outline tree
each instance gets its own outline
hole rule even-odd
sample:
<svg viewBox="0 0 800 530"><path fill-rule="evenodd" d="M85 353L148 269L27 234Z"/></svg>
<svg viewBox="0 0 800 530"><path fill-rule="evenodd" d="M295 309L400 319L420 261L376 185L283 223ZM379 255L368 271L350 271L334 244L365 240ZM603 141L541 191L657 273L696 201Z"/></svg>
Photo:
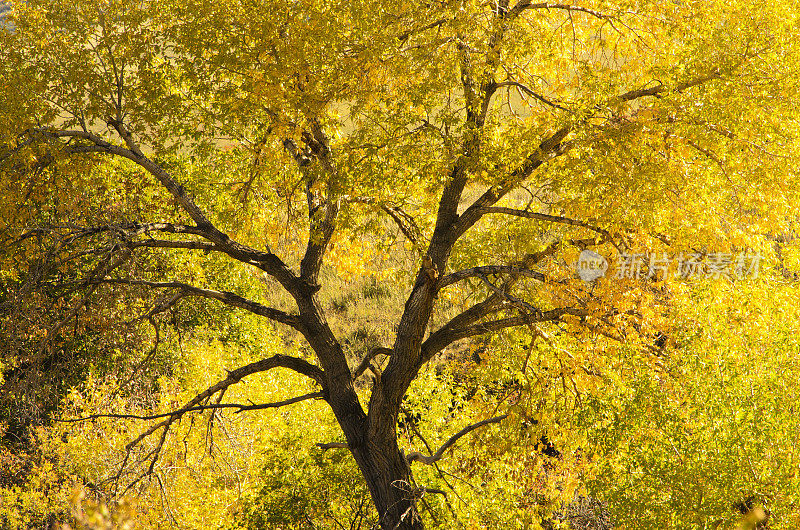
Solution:
<svg viewBox="0 0 800 530"><path fill-rule="evenodd" d="M590 247L607 256L644 252L727 253L763 250L763 237L782 229L796 202L797 91L796 6L785 4L654 1L649 3L420 2L393 4L378 1L334 2L267 0L160 2L15 1L0 36L0 132L4 238L15 250L5 256L9 297L35 311L44 295L55 292L64 309L52 322L30 318L31 329L19 332L15 351L31 351L24 366L43 366L92 315L85 306L126 302L119 313L139 311L145 321L191 297L249 312L301 334L313 354L307 358L279 354L230 370L227 376L145 431L130 447L153 435L161 437L179 417L205 407L222 407L225 390L252 374L283 367L309 378L319 390L272 406L321 397L331 408L368 487L383 529L423 527L416 503L424 489L413 481L412 463L431 464L443 456L450 443L429 455L403 453L398 445L397 423L405 395L422 368L459 341L520 327L545 342L550 332L591 333L602 341L634 340L651 349L661 322L652 301L665 296L660 283L636 277L582 282L571 265L579 251ZM336 241L369 237L378 247L393 244L401 235L418 258L391 344L360 352L360 362L350 363L326 316L320 272ZM226 291L226 277L245 268L292 300L289 307L255 287L248 293ZM504 419L500 414L467 425L459 435ZM371 391L360 398L355 382L370 375ZM203 259L217 274L199 275L193 266Z"/></svg>

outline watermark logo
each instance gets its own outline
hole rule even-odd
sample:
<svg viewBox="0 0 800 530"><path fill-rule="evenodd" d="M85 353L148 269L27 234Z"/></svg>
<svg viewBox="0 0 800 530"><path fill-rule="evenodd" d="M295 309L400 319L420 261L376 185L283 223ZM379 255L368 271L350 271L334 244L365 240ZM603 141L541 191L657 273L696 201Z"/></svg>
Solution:
<svg viewBox="0 0 800 530"><path fill-rule="evenodd" d="M580 255L577 264L577 272L580 278L586 282L590 282L605 275L609 267L608 261L602 255L590 250L583 250Z"/></svg>
<svg viewBox="0 0 800 530"><path fill-rule="evenodd" d="M666 278L670 277L682 279L701 278L719 278L723 276L742 278L747 277L758 278L761 259L760 253L748 254L744 252L737 254L713 252L705 254L693 253L670 256L665 253L621 253L614 277L619 279ZM590 282L605 275L609 267L608 261L601 255L590 250L583 250L580 255L576 265L578 275L583 281Z"/></svg>

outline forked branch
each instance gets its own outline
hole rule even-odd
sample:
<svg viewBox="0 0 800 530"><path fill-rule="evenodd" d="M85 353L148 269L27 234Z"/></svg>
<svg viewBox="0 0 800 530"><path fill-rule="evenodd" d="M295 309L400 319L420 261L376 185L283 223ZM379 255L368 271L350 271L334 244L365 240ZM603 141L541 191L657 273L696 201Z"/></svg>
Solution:
<svg viewBox="0 0 800 530"><path fill-rule="evenodd" d="M508 417L507 413L499 416L493 417L473 424L466 427L448 439L435 453L430 456L425 455L419 452L412 452L406 455L406 459L409 464L416 461L429 465L433 465L438 461L443 458L445 452L449 449L463 436L483 426L499 422ZM349 449L349 445L345 442L330 442L326 443L317 443L317 446L324 451L332 449Z"/></svg>
<svg viewBox="0 0 800 530"><path fill-rule="evenodd" d="M391 348L381 347L375 347L370 350L353 372L352 378L354 381L360 377L366 370L370 368L372 360L379 355L391 356L392 352Z"/></svg>
<svg viewBox="0 0 800 530"><path fill-rule="evenodd" d="M495 89L510 87L518 88L523 93L535 99L548 106L564 111L569 111L569 109L551 100L536 92L524 84L514 81L508 80L499 83L495 85Z"/></svg>
<svg viewBox="0 0 800 530"><path fill-rule="evenodd" d="M466 325L457 327L453 325L455 318L446 325L430 335L422 345L422 363L426 362L443 349L454 342L475 336L482 335L504 329L543 322L559 321L564 315L585 316L589 314L587 310L576 307L565 307L545 311L537 310L524 314ZM504 299L498 295L493 295L500 300Z"/></svg>
<svg viewBox="0 0 800 530"><path fill-rule="evenodd" d="M345 203L357 203L377 206L388 215L395 223L407 239L416 247L423 241L423 234L415 218L398 205L378 201L374 197L362 196L342 196L341 201Z"/></svg>
<svg viewBox="0 0 800 530"><path fill-rule="evenodd" d="M93 153L100 153L128 159L147 171L167 190L195 223L187 232L201 236L216 245L215 249L225 253L238 261L255 266L274 277L293 295L299 294L301 285L297 277L282 260L272 253L268 246L265 251L254 249L233 240L212 223L183 186L178 183L166 170L143 154L133 141L122 123L114 125L129 147L125 147L110 142L98 135L84 130L60 130L52 128L41 128L28 131L29 135L40 138L67 141L63 151L68 154Z"/></svg>
<svg viewBox="0 0 800 530"><path fill-rule="evenodd" d="M427 465L432 465L443 457L445 452L453 446L460 438L474 430L489 424L498 423L508 417L507 413L499 416L493 417L473 424L466 427L448 439L433 455L427 456L419 452L413 452L406 455L406 459L409 464L413 462L420 462Z"/></svg>
<svg viewBox="0 0 800 530"><path fill-rule="evenodd" d="M324 371L302 359L284 355L275 355L266 359L260 360L228 372L228 376L195 396L182 407L166 414L166 419L148 428L135 439L126 445L125 456L120 464L119 471L113 480L118 480L126 468L134 448L151 435L161 430L161 434L155 448L146 455L142 461L151 461L148 470L127 487L126 491L145 476L151 473L163 447L170 426L184 415L201 407L214 408L202 404L216 394L226 391L228 387L238 382L245 377L257 373L280 367L290 369L312 379L324 389L319 394L324 397L326 392ZM295 402L305 399L311 399L311 395L297 397Z"/></svg>
<svg viewBox="0 0 800 530"><path fill-rule="evenodd" d="M381 207L395 222L407 239L411 242L414 247L417 247L423 239L422 233L414 218L399 207L383 204Z"/></svg>
<svg viewBox="0 0 800 530"><path fill-rule="evenodd" d="M564 141L572 130L572 126L564 126L550 135L541 142L538 148L529 155L522 164L513 171L503 182L488 189L465 210L451 226L449 237L452 242L457 240L485 215L487 208L492 207L501 199L531 176L534 171L550 159L560 156L572 148L572 143Z"/></svg>

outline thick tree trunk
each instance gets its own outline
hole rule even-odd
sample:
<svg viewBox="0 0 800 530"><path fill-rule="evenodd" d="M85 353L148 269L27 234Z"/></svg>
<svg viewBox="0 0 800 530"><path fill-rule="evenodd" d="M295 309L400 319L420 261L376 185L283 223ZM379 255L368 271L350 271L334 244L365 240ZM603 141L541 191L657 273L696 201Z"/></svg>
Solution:
<svg viewBox="0 0 800 530"><path fill-rule="evenodd" d="M328 326L321 308L312 292L296 298L304 325L304 334L316 352L326 376L326 399L344 433L351 452L366 482L379 517L379 525L382 530L420 530L424 528L417 509L417 501L421 495L414 482L410 467L398 445L395 425L400 402L413 376L405 372L388 391L378 380L371 399L369 418L362 408L353 384L351 371L348 366L343 350ZM403 366L407 370L413 371L413 367Z"/></svg>
<svg viewBox="0 0 800 530"><path fill-rule="evenodd" d="M368 419L358 403L355 392L345 391L329 397L329 402L345 435L350 450L358 466L367 485L379 517L379 525L382 530L420 530L424 528L416 506L420 493L413 479L410 467L397 443L396 430L392 428L370 434ZM384 425L391 424L384 419Z"/></svg>
<svg viewBox="0 0 800 530"><path fill-rule="evenodd" d="M367 439L364 447L354 449L352 452L366 481L379 516L379 522L381 530L420 530L424 528L417 509L417 501L420 496L409 466L397 445L395 438L379 444Z"/></svg>

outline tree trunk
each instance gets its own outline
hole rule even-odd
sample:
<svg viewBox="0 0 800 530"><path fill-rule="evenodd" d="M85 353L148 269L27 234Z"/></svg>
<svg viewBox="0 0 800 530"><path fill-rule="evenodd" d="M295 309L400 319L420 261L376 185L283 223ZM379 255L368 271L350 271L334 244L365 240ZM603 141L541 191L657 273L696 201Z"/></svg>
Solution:
<svg viewBox="0 0 800 530"><path fill-rule="evenodd" d="M352 450L353 455L366 481L379 516L379 525L382 530L422 530L424 526L417 510L417 501L420 497L420 492L414 481L410 468L396 442L396 437L379 444L372 440L367 440L365 446Z"/></svg>
<svg viewBox="0 0 800 530"><path fill-rule="evenodd" d="M344 353L325 320L323 312L312 292L304 296L298 296L297 300L304 325L304 335L316 352L326 376L327 400L344 434L351 452L366 482L379 517L379 525L382 530L420 530L424 529L416 504L421 495L414 482L410 467L397 443L396 426L397 411L403 395L413 377L399 378L400 384L396 385L385 395L379 381L373 391L370 406L370 419L361 406Z"/></svg>
<svg viewBox="0 0 800 530"><path fill-rule="evenodd" d="M369 422L353 393L345 392L329 402L345 435L350 450L368 487L375 507L379 516L379 525L382 530L422 530L424 526L417 510L417 501L421 496L419 488L415 484L410 467L398 445L396 431L393 427L369 434L368 426ZM384 425L394 424L385 420Z"/></svg>

